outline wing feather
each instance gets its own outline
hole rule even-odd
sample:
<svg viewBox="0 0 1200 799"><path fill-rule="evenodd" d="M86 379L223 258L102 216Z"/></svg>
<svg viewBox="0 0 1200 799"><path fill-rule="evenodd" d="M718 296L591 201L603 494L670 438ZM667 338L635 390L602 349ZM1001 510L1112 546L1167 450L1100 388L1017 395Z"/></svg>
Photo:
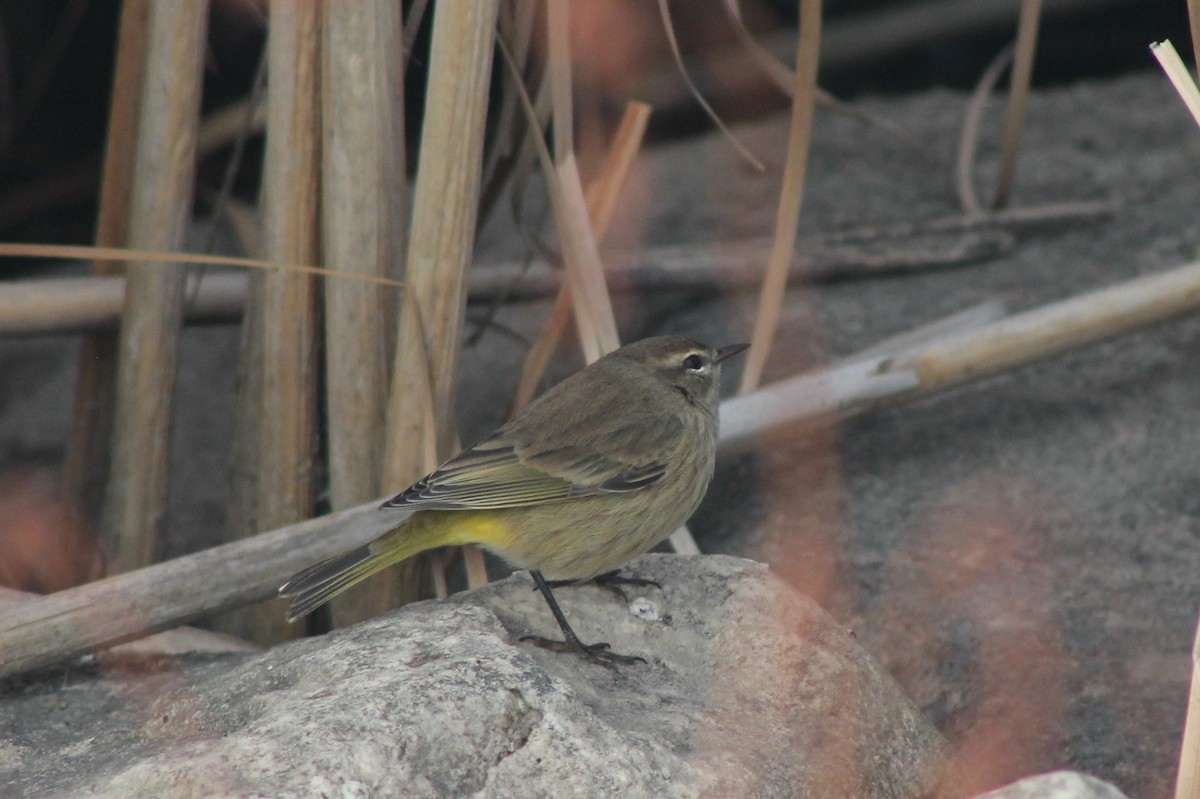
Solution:
<svg viewBox="0 0 1200 799"><path fill-rule="evenodd" d="M504 427L491 437L460 453L434 472L384 504L384 508L407 507L415 509L463 510L500 509L564 501L575 498L642 489L660 480L666 473L672 448L661 446L679 440L682 426L676 419L659 424L647 447L644 434L639 440L627 426L610 431L602 437L603 448L583 442L547 449L532 445L521 447L512 444Z"/></svg>

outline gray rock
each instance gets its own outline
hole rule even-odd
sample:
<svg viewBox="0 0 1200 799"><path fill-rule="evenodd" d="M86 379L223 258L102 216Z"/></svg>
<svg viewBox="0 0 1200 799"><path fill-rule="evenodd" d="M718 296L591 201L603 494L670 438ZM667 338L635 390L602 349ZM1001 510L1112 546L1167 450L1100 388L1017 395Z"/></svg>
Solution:
<svg viewBox="0 0 1200 799"><path fill-rule="evenodd" d="M298 641L263 653L171 658L157 675L94 674L74 687L78 697L29 719L0 748L0 785L17 786L17 795L115 797L269 796L273 797L576 796L917 796L932 788L945 743L879 666L822 609L788 589L761 564L729 557L647 556L631 570L664 586L632 590L630 605L597 586L559 589L561 607L585 641L608 640L616 650L644 656L648 662L611 670L516 640L526 633L557 634L542 600L525 574L443 601L428 601L322 638ZM44 732L60 725L82 691L100 691L122 700L116 724L109 715L70 721L74 734L51 740ZM45 698L29 685L4 701L11 719L22 719L21 704Z"/></svg>
<svg viewBox="0 0 1200 799"><path fill-rule="evenodd" d="M976 799L1125 799L1125 794L1109 783L1087 775L1071 771L1057 771L1026 778L999 789L979 795Z"/></svg>

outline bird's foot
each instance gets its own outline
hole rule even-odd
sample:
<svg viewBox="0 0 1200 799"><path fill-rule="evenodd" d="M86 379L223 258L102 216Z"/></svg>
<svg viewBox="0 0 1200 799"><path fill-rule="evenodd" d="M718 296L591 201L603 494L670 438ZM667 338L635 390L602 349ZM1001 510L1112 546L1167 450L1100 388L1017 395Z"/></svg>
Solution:
<svg viewBox="0 0 1200 799"><path fill-rule="evenodd" d="M645 658L616 653L609 650L610 644L603 642L591 644L584 644L579 639L572 636L565 640L549 639L532 635L521 636L520 641L529 642L539 647L559 652L574 652L591 661L612 670L616 670L616 664L646 663Z"/></svg>

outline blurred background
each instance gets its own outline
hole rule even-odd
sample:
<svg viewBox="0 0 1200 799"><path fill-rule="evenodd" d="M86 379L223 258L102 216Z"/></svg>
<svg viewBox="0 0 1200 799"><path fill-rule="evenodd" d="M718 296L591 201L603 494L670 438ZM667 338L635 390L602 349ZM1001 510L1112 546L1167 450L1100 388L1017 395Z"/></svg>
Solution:
<svg viewBox="0 0 1200 799"><path fill-rule="evenodd" d="M0 238L13 241L89 243L93 235L120 6L112 0L0 1ZM988 0L832 0L826 4L820 81L824 89L843 99L918 91L935 87L969 88L1013 34L1017 3ZM1032 82L1042 87L1155 69L1145 43L1168 37L1182 45L1188 41L1186 3L1169 0L1046 0ZM609 0L581 13L593 16L596 34L610 38L605 18L627 20L629 35L607 44L620 48L620 84L600 81L585 87L602 95L585 100L618 116L626 96L636 96L656 108L647 130L650 141L696 135L712 127L678 76L655 4L644 0ZM671 2L678 41L694 81L722 117L731 122L782 111L788 103L744 54L719 0ZM248 95L265 37L264 3L253 0L213 0L203 101L206 114ZM794 52L796 4L782 0L757 0L742 4L746 25L767 48L789 63ZM429 26L417 38L406 85L409 131L419 130ZM198 194L209 196L221 180L232 143L209 150L199 164ZM251 138L236 187L241 197L254 198L261 166L261 135ZM0 274L29 267L11 259L0 264Z"/></svg>

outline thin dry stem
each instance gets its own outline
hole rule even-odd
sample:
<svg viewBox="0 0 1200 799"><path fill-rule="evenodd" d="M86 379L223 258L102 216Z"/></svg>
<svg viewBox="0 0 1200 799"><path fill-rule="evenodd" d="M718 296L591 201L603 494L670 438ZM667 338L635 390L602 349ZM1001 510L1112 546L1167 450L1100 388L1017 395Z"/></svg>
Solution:
<svg viewBox="0 0 1200 799"><path fill-rule="evenodd" d="M800 32L797 47L795 81L787 157L771 255L768 260L751 342L738 392L747 393L759 385L777 325L793 257L811 138L819 52L822 9L820 0L804 0L800 10Z"/></svg>
<svg viewBox="0 0 1200 799"><path fill-rule="evenodd" d="M758 41L745 25L738 0L724 0L722 5L733 26L740 43L775 87L789 98L793 97L794 71ZM936 157L934 150L925 142L891 122L865 110L843 101L818 87L816 94L816 103L838 113L857 120L866 125L877 128L931 157Z"/></svg>
<svg viewBox="0 0 1200 799"><path fill-rule="evenodd" d="M956 163L956 187L962 209L970 216L983 212L974 187L973 173L983 112L989 96L1013 57L1014 49L1011 44L1000 51L983 73L973 92L965 114Z"/></svg>
<svg viewBox="0 0 1200 799"><path fill-rule="evenodd" d="M1016 42L1014 65L1010 82L1007 113L1002 141L996 190L991 207L998 208L1008 205L1014 179L1021 138L1023 133L1043 0L1022 0L1021 4Z"/></svg>
<svg viewBox="0 0 1200 799"><path fill-rule="evenodd" d="M1200 78L1200 0L1187 0L1187 5L1192 48L1193 48L1193 57L1197 72L1197 77Z"/></svg>
<svg viewBox="0 0 1200 799"><path fill-rule="evenodd" d="M376 284L396 289L404 288L404 282L390 277L355 273L349 273L308 265L239 257L138 248L98 247L79 245L52 245L0 242L0 256L85 260L107 259L156 265L163 268L196 264L242 267L256 269L291 271L311 275L334 277L338 280Z"/></svg>
<svg viewBox="0 0 1200 799"><path fill-rule="evenodd" d="M553 109L554 159L550 157L539 137L534 137L547 179L565 262L566 279L570 289L576 321L585 357L589 362L619 346L616 324L595 237L590 224L580 179L574 156L572 132L571 75L569 44L569 5L567 0L547 0L549 50L549 78ZM525 94L527 111L533 116Z"/></svg>
<svg viewBox="0 0 1200 799"><path fill-rule="evenodd" d="M764 166L732 133L707 101L693 82L687 70L676 38L667 0L658 0L658 6L670 49L679 72L692 95L707 115L742 157L760 173L766 170Z"/></svg>
<svg viewBox="0 0 1200 799"><path fill-rule="evenodd" d="M1175 790L1173 799L1200 799L1200 622L1198 622L1192 650L1192 673Z"/></svg>

